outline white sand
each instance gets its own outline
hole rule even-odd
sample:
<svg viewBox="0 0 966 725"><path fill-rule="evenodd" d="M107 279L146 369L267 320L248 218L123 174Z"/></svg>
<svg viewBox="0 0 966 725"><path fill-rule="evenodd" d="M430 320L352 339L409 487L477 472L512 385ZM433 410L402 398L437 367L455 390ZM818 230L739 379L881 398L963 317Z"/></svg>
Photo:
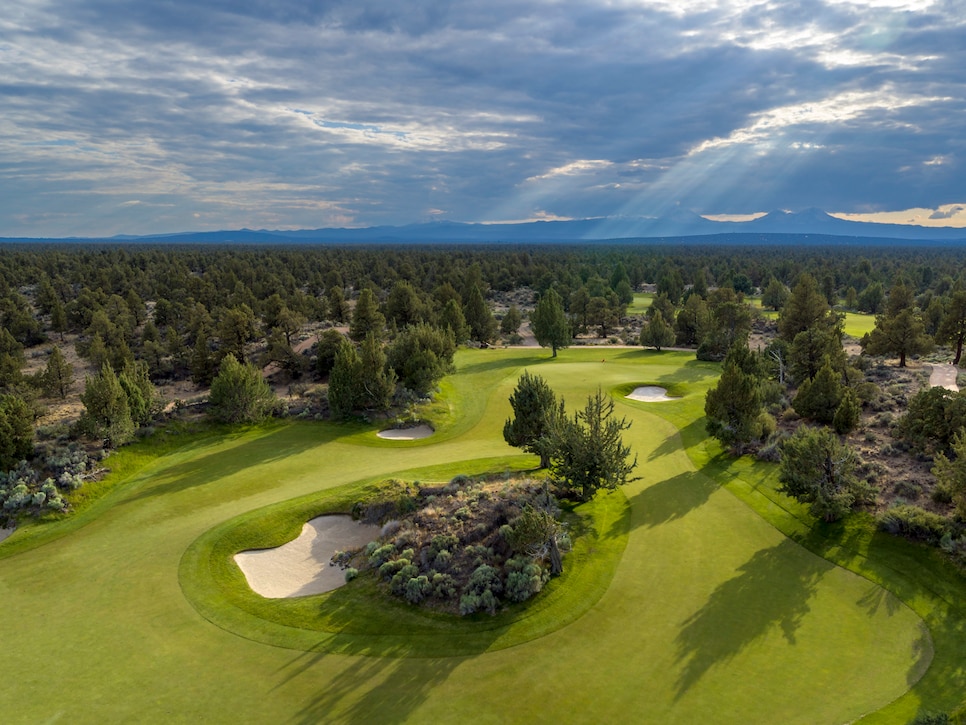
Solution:
<svg viewBox="0 0 966 725"><path fill-rule="evenodd" d="M428 425L422 424L417 426L409 428L383 430L377 433L378 437L386 439L407 441L421 439L431 436L435 431Z"/></svg>
<svg viewBox="0 0 966 725"><path fill-rule="evenodd" d="M14 533L15 529L13 528L0 528L0 542L4 541L7 538Z"/></svg>
<svg viewBox="0 0 966 725"><path fill-rule="evenodd" d="M680 398L668 397L666 389L656 386L637 387L634 391L626 396L627 398L639 401L648 402L663 402L677 400Z"/></svg>
<svg viewBox="0 0 966 725"><path fill-rule="evenodd" d="M252 590L266 598L282 598L303 596L330 591L345 584L344 569L329 563L336 551L360 547L377 538L381 530L379 526L362 524L345 515L328 515L315 518L305 524L299 537L275 549L242 551L233 558L244 574Z"/></svg>

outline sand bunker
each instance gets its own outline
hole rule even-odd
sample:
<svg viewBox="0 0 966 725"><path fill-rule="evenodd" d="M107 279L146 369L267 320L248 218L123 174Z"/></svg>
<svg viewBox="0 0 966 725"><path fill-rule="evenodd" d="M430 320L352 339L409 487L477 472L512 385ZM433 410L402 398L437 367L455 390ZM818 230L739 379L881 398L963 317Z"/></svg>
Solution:
<svg viewBox="0 0 966 725"><path fill-rule="evenodd" d="M380 526L362 524L345 515L328 515L315 518L305 524L299 538L273 549L242 551L233 558L244 574L252 590L266 598L282 598L303 596L330 591L346 583L342 567L330 565L330 559L337 551L361 547L379 536Z"/></svg>
<svg viewBox="0 0 966 725"><path fill-rule="evenodd" d="M386 439L407 441L420 439L428 437L432 435L434 431L429 425L423 424L411 428L393 429L384 430L377 433L378 437Z"/></svg>
<svg viewBox="0 0 966 725"><path fill-rule="evenodd" d="M678 398L668 397L666 389L656 386L645 386L637 388L625 397L629 399L646 402L664 402L680 399Z"/></svg>

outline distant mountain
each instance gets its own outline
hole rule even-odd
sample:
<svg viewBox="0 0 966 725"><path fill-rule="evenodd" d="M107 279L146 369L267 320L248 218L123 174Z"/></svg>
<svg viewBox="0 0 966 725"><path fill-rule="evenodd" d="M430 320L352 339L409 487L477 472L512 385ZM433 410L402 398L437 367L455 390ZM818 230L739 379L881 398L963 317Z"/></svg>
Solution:
<svg viewBox="0 0 966 725"><path fill-rule="evenodd" d="M860 222L838 219L817 208L798 212L774 211L755 220L744 222L722 222L709 220L690 211L680 210L664 217L608 217L567 221L488 224L443 221L401 226L380 226L361 228L325 228L306 230L238 230L133 236L121 235L108 239L81 238L57 239L7 238L4 242L56 241L63 242L102 242L210 244L377 243L481 243L618 241L625 240L684 241L726 244L834 243L863 240L869 242L966 243L966 229Z"/></svg>

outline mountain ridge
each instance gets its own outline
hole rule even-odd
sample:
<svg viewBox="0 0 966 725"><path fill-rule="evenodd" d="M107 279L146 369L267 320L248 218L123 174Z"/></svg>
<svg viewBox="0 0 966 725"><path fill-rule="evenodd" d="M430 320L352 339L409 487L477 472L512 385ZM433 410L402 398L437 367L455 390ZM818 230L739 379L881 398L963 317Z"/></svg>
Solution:
<svg viewBox="0 0 966 725"><path fill-rule="evenodd" d="M834 217L819 209L812 208L797 212L777 210L750 221L715 221L686 210L679 210L663 217L607 217L573 220L552 220L515 223L472 223L443 220L397 226L386 225L357 228L326 228L289 230L247 229L141 235L117 235L110 237L81 237L47 238L13 237L0 238L2 242L51 242L74 243L88 242L175 243L243 243L280 244L317 243L446 243L579 242L648 240L652 241L712 238L718 243L724 242L721 237L776 236L847 238L901 242L966 243L966 228L920 226L852 221ZM773 240L772 243L791 243L792 240Z"/></svg>

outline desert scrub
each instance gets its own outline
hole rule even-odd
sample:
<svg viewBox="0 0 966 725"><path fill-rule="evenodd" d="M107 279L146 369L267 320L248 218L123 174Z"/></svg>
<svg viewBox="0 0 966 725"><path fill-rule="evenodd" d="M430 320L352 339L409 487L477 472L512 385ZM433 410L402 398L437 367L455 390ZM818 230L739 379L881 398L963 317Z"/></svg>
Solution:
<svg viewBox="0 0 966 725"><path fill-rule="evenodd" d="M561 509L542 482L525 479L480 480L459 475L445 484L407 487L397 481L387 498L355 506L356 517L382 525L380 537L344 563L379 581L384 590L413 604L462 615L484 612L493 614L507 604L522 602L539 593L551 575L551 550L569 551L571 542L560 521Z"/></svg>

